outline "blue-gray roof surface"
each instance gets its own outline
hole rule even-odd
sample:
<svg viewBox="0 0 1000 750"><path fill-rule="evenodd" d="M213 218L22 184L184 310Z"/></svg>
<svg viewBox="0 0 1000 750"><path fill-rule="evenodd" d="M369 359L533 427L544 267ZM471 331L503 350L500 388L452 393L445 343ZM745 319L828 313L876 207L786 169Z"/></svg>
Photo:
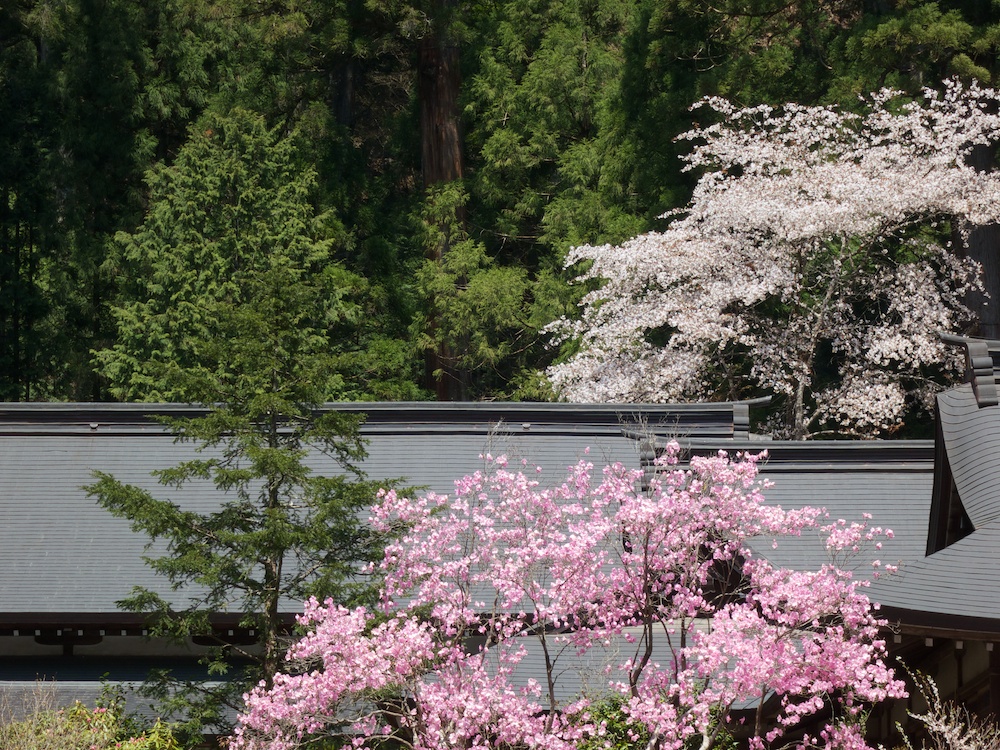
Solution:
<svg viewBox="0 0 1000 750"><path fill-rule="evenodd" d="M164 587L141 561L146 539L131 532L127 521L114 518L85 493L83 486L93 481L91 470L107 471L123 481L161 491L148 472L158 468L167 468L190 456L190 448L155 435L118 435L100 433L65 436L0 435L0 612L116 612L115 601L127 595L133 585ZM186 507L210 508L217 504L213 488L201 484L183 492Z"/></svg>
<svg viewBox="0 0 1000 750"><path fill-rule="evenodd" d="M454 479L483 467L482 453L503 454L543 467L542 482L560 483L568 466L585 457L599 465L616 460L639 468L644 440L655 432L659 442L672 437L700 452L718 450L770 451L760 476L774 485L765 490L766 501L787 507L824 506L832 517L859 521L864 513L873 514L872 524L892 528L896 537L880 552L883 563L902 563L902 575L877 582L872 595L899 609L929 606L976 616L1000 617L1000 600L988 579L1000 554L1000 523L925 559L933 476L933 444L928 441L791 443L747 440L743 413L729 405L642 406L372 404L346 407L370 413L363 431L370 441L364 468L372 479L396 479L443 493L452 493ZM105 471L195 509L210 510L220 502L214 486L196 484L170 496L148 473L192 456L192 446L177 443L159 426L136 418L142 409L134 405L0 405L0 614L118 613L115 603L138 584L166 593L165 583L140 562L146 540L102 509L82 489L93 470ZM756 550L777 564L812 568L825 561L826 553L817 534L782 540L776 549L763 539ZM593 664L568 657L569 680L564 684L571 695L592 686ZM60 677L59 690L94 689L68 674ZM958 584L992 592L967 602ZM543 677L536 662L528 659L522 676ZM629 649L617 643L601 659L617 659ZM316 471L333 470L330 462L314 457ZM986 561L974 574L968 568L970 559ZM187 407L161 407L164 411L183 412ZM298 611L298 603L288 602L287 611Z"/></svg>
<svg viewBox="0 0 1000 750"><path fill-rule="evenodd" d="M951 337L950 342L966 345L969 382L939 394L937 398L939 431L943 455L938 456L939 471L949 466L954 487L973 528L970 534L927 556L915 556L902 567L899 575L876 583L870 591L873 597L906 621L933 627L1000 632L1000 588L996 584L996 571L1000 564L1000 452L1000 406L997 399L998 366L994 355L1000 354L1000 342ZM950 496L942 496L941 514L945 517Z"/></svg>
<svg viewBox="0 0 1000 750"><path fill-rule="evenodd" d="M138 584L170 596L165 580L154 575L142 562L147 539L131 531L126 521L112 517L82 490L97 469L194 510L206 511L218 506L219 494L209 483L192 483L181 490L167 491L150 476L152 470L170 467L193 455L191 444L177 443L158 425L140 419L143 407L132 405L9 404L0 411L0 613L117 613L116 603ZM372 413L362 432L370 439L364 468L371 479L404 479L407 483L444 493L452 492L454 480L483 466L480 453L508 454L511 459L526 458L545 469L541 477L555 483L563 477L566 467L584 457L587 447L594 463L617 461L639 467L639 442L623 434L641 410L649 428L668 434L692 432L720 437L732 432L733 406L724 404L698 407L583 407L568 405L495 405L374 404L349 406ZM318 455L310 460L318 472L338 471L330 460ZM286 602L287 612L299 611L298 603Z"/></svg>
<svg viewBox="0 0 1000 750"><path fill-rule="evenodd" d="M974 533L927 557L910 562L902 568L898 576L876 583L872 588L872 597L887 607L962 617L997 619L1000 614L1000 589L997 585L997 571L1000 567L1000 524L996 523L977 529Z"/></svg>
<svg viewBox="0 0 1000 750"><path fill-rule="evenodd" d="M966 384L938 395L938 413L943 439L953 478L965 511L976 528L1000 519L1000 462L991 458L1000 455L1000 406L980 407L971 385Z"/></svg>
<svg viewBox="0 0 1000 750"><path fill-rule="evenodd" d="M932 444L928 442L869 442L789 443L731 440L733 415L725 415L726 405L701 405L684 413L676 407L596 407L565 405L378 405L351 405L373 414L364 431L370 442L364 468L372 479L397 478L438 492L451 493L454 480L483 466L480 453L505 454L543 467L542 481L558 483L567 467L585 456L598 465L615 460L638 468L642 441L635 439L637 415L642 411L647 422L643 429L678 438L698 449L769 450L771 455L762 465L762 477L774 484L765 493L768 500L788 508L810 505L826 507L831 517L859 521L863 513L872 513L874 524L894 529L895 537L880 553L883 563L903 563L902 575L878 585L877 593L900 607L907 602L951 607L948 598L914 584L938 561L924 558L932 482ZM140 562L146 540L102 509L82 489L95 468L153 491L159 496L170 496L149 475L150 470L172 466L191 455L191 445L174 443L160 426L135 419L135 405L19 405L0 408L0 613L118 613L116 603L137 584L167 593L165 583ZM757 552L780 564L812 568L826 559L820 538L808 535L801 539L783 539L776 550L764 539ZM171 497L186 507L211 510L219 502L215 488L205 485L192 485ZM1000 614L1000 603L979 602L984 610ZM316 470L332 469L317 457ZM298 603L287 602L287 612L298 611Z"/></svg>
<svg viewBox="0 0 1000 750"><path fill-rule="evenodd" d="M822 474L782 472L771 474L765 470L762 476L774 482L774 486L764 491L767 500L788 509L809 505L826 509L831 522L839 519L862 522L864 513L872 514L869 524L893 530L893 538L884 540L882 550L870 552L878 555L882 563L907 565L923 556L926 545L927 523L933 474L931 466L927 465L924 471L874 470ZM800 569L815 568L825 557L825 538L818 531L804 533L801 538L783 538L775 550L766 545L758 545L758 551L775 564Z"/></svg>
<svg viewBox="0 0 1000 750"><path fill-rule="evenodd" d="M765 501L788 510L808 506L825 509L831 522L841 519L851 522L863 522L865 513L872 515L869 524L893 531L893 539L883 540L883 548L876 553L883 564L908 564L923 557L926 546L933 480L933 444L929 441L763 441L741 443L739 450L755 454L767 451L768 455L759 461L760 479L771 485L763 490ZM763 538L752 545L755 553L777 565L801 569L815 569L828 560L824 535L818 530L804 532L801 537L782 537L773 549L771 538ZM713 442L691 440L693 450L703 454L715 447ZM873 568L859 559L858 573L868 576Z"/></svg>

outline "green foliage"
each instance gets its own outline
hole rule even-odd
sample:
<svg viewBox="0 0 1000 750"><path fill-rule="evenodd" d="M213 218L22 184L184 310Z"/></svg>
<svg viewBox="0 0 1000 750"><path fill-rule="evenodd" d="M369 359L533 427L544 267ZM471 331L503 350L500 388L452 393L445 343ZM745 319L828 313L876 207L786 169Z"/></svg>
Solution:
<svg viewBox="0 0 1000 750"><path fill-rule="evenodd" d="M416 274L417 289L425 301L425 312L414 317L413 329L422 347L446 353L447 373L435 373L439 377L464 377L466 397L479 398L497 394L530 396L535 386L527 379L519 392L516 376L541 342L543 328L554 316L554 307L564 302L568 295L554 284L552 274L543 274L532 280L527 268L501 264L489 255L484 245L471 238L460 221L466 199L459 184L452 183L431 189L418 225L428 257Z"/></svg>
<svg viewBox="0 0 1000 750"><path fill-rule="evenodd" d="M628 750L632 748L648 746L650 739L648 730L641 724L629 720L625 713L625 700L620 696L612 696L593 703L587 711L590 720L598 729L598 733L594 736L587 737L578 744L579 750Z"/></svg>
<svg viewBox="0 0 1000 750"><path fill-rule="evenodd" d="M16 719L10 710L0 711L0 746L7 750L181 750L181 746L170 727L158 720L149 728L132 733L136 726L124 716L122 701L116 700L91 708L78 701L65 708L52 707L53 692L46 689L46 684L40 684L28 698L25 713Z"/></svg>
<svg viewBox="0 0 1000 750"><path fill-rule="evenodd" d="M578 744L578 750L630 750L650 746L651 737L646 727L629 719L626 712L626 700L621 696L612 696L592 703L588 709L586 716L599 729L595 735L585 737ZM715 750L736 750L740 745L731 732L717 721L713 715L713 729L711 747ZM700 735L689 739L685 746L686 750L696 750L701 746L703 739Z"/></svg>
<svg viewBox="0 0 1000 750"><path fill-rule="evenodd" d="M158 719L148 730L135 737L128 738L119 744L115 745L114 750L181 750L181 745L170 728Z"/></svg>
<svg viewBox="0 0 1000 750"><path fill-rule="evenodd" d="M297 262L314 251L307 283L336 290L337 361L323 386L332 399L423 399L421 355L434 340L472 397L542 397L534 373L553 358L538 330L573 304L560 264L569 246L619 241L660 226L658 216L687 202L696 175L681 172L685 144L673 139L694 125L689 105L709 93L743 102L855 103L858 94L888 83L910 92L952 75L996 83L1000 20L996 4L966 0L908 0L904 2L745 0L514 0L476 5L430 0L325 1L79 0L20 0L0 6L0 347L0 399L179 398L163 371L174 357L186 369L185 337L199 338L200 301L229 292L199 288L198 274L165 287L148 276L170 272L171 255L186 265L229 251L266 226L302 228L270 237L273 244L297 237L287 254ZM423 261L427 246L439 243L424 228L441 197L422 193L420 47L430 39L461 49L461 107L465 172L454 267L429 268ZM262 204L249 187L230 207L223 152L241 148L223 120L243 117L271 135L259 142L261 191L289 188L274 206ZM160 348L141 353L132 333L148 321ZM523 303L506 325L489 302L508 310L519 293ZM474 268L483 289L467 289L461 269ZM158 232L166 239L158 251L149 243ZM423 324L440 314L444 328Z"/></svg>
<svg viewBox="0 0 1000 750"><path fill-rule="evenodd" d="M147 557L147 564L167 581L176 595L138 588L118 604L125 609L150 614L150 634L184 643L195 636L212 645L201 659L210 680L177 681L168 671L151 674L142 692L157 701L163 714L183 720L182 733L191 737L208 728L226 729L225 711L240 707L242 693L251 685L276 673L288 641L287 624L279 610L295 610L307 596L332 597L347 604L368 601L371 589L364 569L380 555L381 543L359 519L374 495L377 486L360 480L355 473L326 477L314 474L305 460L310 449L340 457L347 470L362 451L349 423L335 415L283 414L279 425L277 413L245 402L219 406L202 419L178 421L172 425L181 439L196 441L205 456L156 473L161 484L178 489L195 482L210 480L223 498L217 510L198 512L98 473L88 491L114 515L130 520L133 529L166 546L166 555ZM213 624L213 615L220 612L239 613L239 627L260 633L260 643L245 645L228 641ZM263 395L248 400L275 403Z"/></svg>
<svg viewBox="0 0 1000 750"><path fill-rule="evenodd" d="M43 265L53 256L52 241L40 234L40 226L53 220L50 205L49 167L45 155L53 140L52 123L45 120L50 99L29 32L37 23L30 14L20 15L16 9L0 9L0 28L11 28L0 51L0 110L6 114L0 121L0 399L17 400L39 395L39 382L47 375L45 356L53 342L43 329L48 307L45 294Z"/></svg>
<svg viewBox="0 0 1000 750"><path fill-rule="evenodd" d="M644 228L617 163L615 151L606 138L623 65L622 35L634 20L633 4L602 0L564 0L554 3L518 0L494 6L476 22L482 41L464 100L473 125L469 135L473 173L470 191L476 201L477 223L488 226L487 237L494 236L500 257L527 261L535 268L555 251L560 253L577 243L621 240Z"/></svg>
<svg viewBox="0 0 1000 750"><path fill-rule="evenodd" d="M210 677L223 683L179 682L168 673L152 675L145 688L167 715L184 718L183 733L191 736L207 727L226 728L226 708L235 709L248 686L277 672L287 643L288 625L280 616L311 595L356 604L371 594L365 567L380 556L380 541L360 518L378 488L364 479L355 464L365 455L356 419L321 407L347 390L341 368L359 339L362 282L330 258L340 227L329 214L316 211L309 199L315 175L300 162L294 140L266 127L261 117L239 110L204 117L173 165L150 174L154 202L138 232L118 235L122 264L134 281L132 300L115 309L120 331L117 345L97 355L114 392L126 398L176 400L205 406L205 415L165 421L179 441L195 443L195 458L154 474L177 501L163 499L102 473L88 489L100 504L166 552L146 560L176 594L137 588L120 606L150 615L150 634L184 641L197 636L213 644L203 660ZM239 627L260 634L259 644L228 643L213 626L213 614L238 613ZM214 509L184 507L182 488L208 482L220 500ZM316 456L324 456L331 474L314 472Z"/></svg>
<svg viewBox="0 0 1000 750"><path fill-rule="evenodd" d="M112 746L117 737L114 715L100 709L91 709L78 702L68 708L39 710L21 720L0 725L0 745L7 750L92 750L96 747L102 750Z"/></svg>
<svg viewBox="0 0 1000 750"><path fill-rule="evenodd" d="M95 355L114 395L124 399L203 402L232 401L240 392L270 389L274 378L295 376L297 382L287 387L308 390L311 402L344 398L346 390L365 393L365 382L356 371L349 387L338 370L338 359L363 350L367 342L367 284L333 260L335 245L346 240L342 226L329 211L319 211L311 202L316 186L315 172L301 162L298 139L267 128L262 117L236 109L227 115L209 114L193 130L173 165L149 173L152 203L144 223L135 233L119 233L117 269L132 279L123 304L114 310L118 323L117 344ZM393 391L387 379L395 376L405 392L406 370L389 372L384 368L371 374L372 391Z"/></svg>
<svg viewBox="0 0 1000 750"><path fill-rule="evenodd" d="M140 220L144 198L142 176L155 157L172 153L183 139L189 120L199 115L214 84L209 73L211 52L200 17L188 0L170 0L152 5L131 0L51 2L47 0L24 0L0 8L0 109L4 114L0 136L0 397L23 399L60 398L99 400L108 396L93 368L90 351L107 346L115 334L109 307L118 292L119 280L104 263L111 239L117 231L131 229Z"/></svg>
<svg viewBox="0 0 1000 750"><path fill-rule="evenodd" d="M948 2L900 3L891 14L866 14L831 51L831 58L836 61L838 73L831 82L829 99L850 104L861 93L886 84L909 92L922 85L932 85L943 78L956 75L989 84L992 64L978 50L982 49L981 33L958 8L948 8Z"/></svg>

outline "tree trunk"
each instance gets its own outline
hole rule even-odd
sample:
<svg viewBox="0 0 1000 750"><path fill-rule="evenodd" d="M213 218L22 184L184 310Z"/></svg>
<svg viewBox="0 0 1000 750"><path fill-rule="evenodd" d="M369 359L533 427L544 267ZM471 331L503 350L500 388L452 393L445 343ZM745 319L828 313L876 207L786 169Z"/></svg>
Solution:
<svg viewBox="0 0 1000 750"><path fill-rule="evenodd" d="M421 159L424 188L464 178L464 168L460 121L459 99L461 88L459 51L456 44L448 40L439 27L421 39L418 56L418 90L420 102ZM447 342L427 352L425 362L426 386L435 392L438 401L459 401L465 399L467 392L465 375L455 367L455 356ZM428 249L428 259L440 263L448 250L447 243ZM464 224L464 209L459 208L458 222ZM432 329L437 325L433 314L428 324Z"/></svg>
<svg viewBox="0 0 1000 750"><path fill-rule="evenodd" d="M357 69L357 60L348 59L339 65L331 75L331 95L336 123L350 129L354 123L354 103L356 87Z"/></svg>
<svg viewBox="0 0 1000 750"><path fill-rule="evenodd" d="M459 118L459 98L461 83L459 64L459 52L456 45L443 39L440 32L426 35L420 44L418 66L419 83L422 173L425 187L463 178L464 169Z"/></svg>
<svg viewBox="0 0 1000 750"><path fill-rule="evenodd" d="M275 549L265 558L263 574L263 657L262 662L265 684L270 689L281 662L283 653L281 638L281 622L279 608L283 585L282 581L284 550ZM269 475L264 478L267 483L267 504L264 515L266 524L271 523L272 515L279 511L281 503L279 487L280 477L273 475ZM269 415L267 442L270 450L277 450L279 446L279 426L277 413L273 411ZM277 377L272 372L272 392L277 392Z"/></svg>

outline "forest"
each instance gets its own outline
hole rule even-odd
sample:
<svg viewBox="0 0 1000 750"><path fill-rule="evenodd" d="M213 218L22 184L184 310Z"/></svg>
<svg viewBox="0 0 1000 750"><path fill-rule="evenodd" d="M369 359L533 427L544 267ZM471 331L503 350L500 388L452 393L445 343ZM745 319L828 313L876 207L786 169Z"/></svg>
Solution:
<svg viewBox="0 0 1000 750"><path fill-rule="evenodd" d="M860 96L888 85L910 97L950 79L990 86L999 70L1000 10L990 2L905 0L364 0L12 0L0 10L0 400L178 400L189 393L177 375L218 361L215 320L236 340L254 329L235 309L252 297L256 319L276 323L275 347L315 349L319 330L331 357L309 375L325 400L544 400L566 396L544 372L579 353L580 339L552 334L552 321L579 318L578 303L596 282L571 283L592 258L569 254L579 246L615 245L668 224L664 214L687 206L702 173L685 167L693 144L677 137L727 117L724 112L691 108L706 96L723 97L737 107L792 102L857 110ZM766 393L745 364L723 383L701 381L697 398L745 398ZM965 254L981 263L987 292L996 269L990 227L970 233ZM858 428L855 433L922 435L928 420L917 416ZM966 299L987 336L996 325L981 297ZM816 378L827 377L839 354L820 349ZM994 154L985 147L971 155L988 171ZM238 355L256 361L249 345ZM958 332L976 332L974 319Z"/></svg>

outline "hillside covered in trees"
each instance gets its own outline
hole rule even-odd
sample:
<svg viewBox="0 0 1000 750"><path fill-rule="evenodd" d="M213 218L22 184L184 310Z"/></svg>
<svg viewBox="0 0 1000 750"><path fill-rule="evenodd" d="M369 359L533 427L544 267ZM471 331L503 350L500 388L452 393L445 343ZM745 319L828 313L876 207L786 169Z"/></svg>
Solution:
<svg viewBox="0 0 1000 750"><path fill-rule="evenodd" d="M690 107L704 96L720 95L740 106L788 102L857 108L859 95L888 85L913 95L950 77L992 86L999 71L1000 11L989 3L910 0L505 0L486 4L446 0L301 0L13 0L0 13L0 400L170 399L169 365L201 362L212 310L225 309L247 291L240 282L280 248L270 275L309 279L307 288L327 301L309 322L336 342L332 367L323 373L327 399L547 399L555 395L541 372L576 353L573 339L555 346L545 326L575 312L587 286L569 283L580 269L563 268L571 247L609 245L666 225L663 213L687 205L700 174L682 169L693 144L676 136L710 124L719 113ZM1000 289L991 227L971 232L968 253L983 264L985 290ZM997 336L1000 322L974 289L965 303L982 317L981 333ZM717 396L748 397L760 392L749 377ZM985 170L993 161L991 149L981 147L970 157Z"/></svg>

